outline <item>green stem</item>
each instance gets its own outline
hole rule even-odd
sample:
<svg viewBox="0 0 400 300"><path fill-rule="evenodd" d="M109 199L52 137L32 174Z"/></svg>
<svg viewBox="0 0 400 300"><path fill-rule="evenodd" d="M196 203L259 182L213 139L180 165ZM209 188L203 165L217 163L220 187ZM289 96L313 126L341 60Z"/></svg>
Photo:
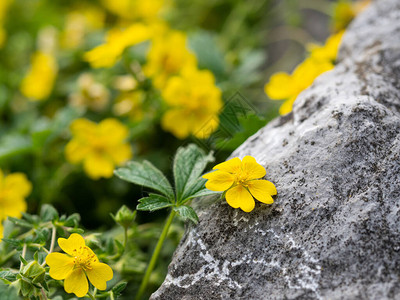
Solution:
<svg viewBox="0 0 400 300"><path fill-rule="evenodd" d="M87 294L88 295L90 299L95 300L97 299L92 295L92 293L90 291L90 289Z"/></svg>
<svg viewBox="0 0 400 300"><path fill-rule="evenodd" d="M138 292L135 299L140 300L142 297L147 287L149 280L151 274L154 268L165 239L168 233L169 229L170 226L176 214L177 213L173 210L172 210L164 226L163 230L155 248L143 279Z"/></svg>

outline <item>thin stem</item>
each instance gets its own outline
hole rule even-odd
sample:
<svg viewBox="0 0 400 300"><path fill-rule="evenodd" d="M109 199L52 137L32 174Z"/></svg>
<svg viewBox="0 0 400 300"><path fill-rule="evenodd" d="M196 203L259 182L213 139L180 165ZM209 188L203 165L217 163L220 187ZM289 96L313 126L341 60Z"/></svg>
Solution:
<svg viewBox="0 0 400 300"><path fill-rule="evenodd" d="M27 244L24 244L23 247L21 256L25 259L25 257L27 249ZM22 270L23 266L23 262L21 260L20 266L20 270Z"/></svg>
<svg viewBox="0 0 400 300"><path fill-rule="evenodd" d="M165 224L162 232L155 248L143 279L138 292L135 299L140 300L142 297L147 287L149 280L151 274L154 268L165 239L168 233L169 229L170 226L176 214L177 213L173 210L172 210Z"/></svg>
<svg viewBox="0 0 400 300"><path fill-rule="evenodd" d="M41 298L45 300L47 300L48 299L45 293L44 288L41 288L41 293L42 297Z"/></svg>
<svg viewBox="0 0 400 300"><path fill-rule="evenodd" d="M50 246L49 253L52 253L54 249L56 236L56 228L53 224L52 229L52 233L51 242Z"/></svg>
<svg viewBox="0 0 400 300"><path fill-rule="evenodd" d="M90 299L95 300L97 299L92 295L92 293L90 291L90 289L87 294L88 295Z"/></svg>

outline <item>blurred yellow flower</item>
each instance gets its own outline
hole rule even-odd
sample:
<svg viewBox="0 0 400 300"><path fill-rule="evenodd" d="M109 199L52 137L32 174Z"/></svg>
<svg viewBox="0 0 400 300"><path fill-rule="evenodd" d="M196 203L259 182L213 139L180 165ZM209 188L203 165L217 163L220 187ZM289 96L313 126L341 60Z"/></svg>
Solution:
<svg viewBox="0 0 400 300"><path fill-rule="evenodd" d="M183 71L182 76L176 76L169 79L165 87L162 91L162 96L164 100L169 106L169 108L162 118L161 123L163 129L172 133L177 137L181 139L188 137L191 134L199 138L208 138L218 127L219 123L218 114L222 106L221 91L215 84L215 79L212 73L207 70L187 69Z"/></svg>
<svg viewBox="0 0 400 300"><path fill-rule="evenodd" d="M22 216L22 212L26 212L27 206L25 199L31 192L32 188L32 184L31 184L23 173L13 173L5 176L0 168L0 238L4 237L3 236L3 227L2 222L9 216L18 218Z"/></svg>
<svg viewBox="0 0 400 300"><path fill-rule="evenodd" d="M122 92L115 100L113 107L113 112L118 116L128 116L131 120L136 122L142 120L143 116L143 110L142 106L145 98L145 93L141 90L133 90L135 91Z"/></svg>
<svg viewBox="0 0 400 300"><path fill-rule="evenodd" d="M139 23L135 23L123 30L121 29L113 29L108 32L106 39L106 43L100 45L84 54L84 59L90 63L92 67L96 68L107 67L112 67L118 60L126 48L143 42L151 38L153 33L153 27Z"/></svg>
<svg viewBox="0 0 400 300"><path fill-rule="evenodd" d="M187 48L187 39L184 33L177 31L169 31L169 33L163 34L158 34L152 41L151 47L147 55L147 63L143 68L145 75L152 78L154 86L160 89L164 87L169 77L179 74L184 68L194 68L197 64L196 57Z"/></svg>
<svg viewBox="0 0 400 300"><path fill-rule="evenodd" d="M38 51L32 55L31 66L28 72L22 81L20 88L23 95L33 101L37 101L46 99L50 94L53 88L54 83L57 75L58 69L57 63L55 58L52 54L41 51Z"/></svg>
<svg viewBox="0 0 400 300"><path fill-rule="evenodd" d="M341 41L344 33L344 31L341 31L337 33L332 35L326 40L325 44L321 46L315 44L311 44L308 46L310 53L311 58L312 58L317 61L328 61L334 63L336 59Z"/></svg>
<svg viewBox="0 0 400 300"><path fill-rule="evenodd" d="M318 76L334 67L332 63L327 61L317 61L311 58L308 58L295 68L292 74L290 74L283 72L279 72L272 75L269 82L265 86L265 91L269 98L273 100L286 100L281 106L279 112L282 115L286 114L292 111L292 107L298 95L304 90L309 87Z"/></svg>
<svg viewBox="0 0 400 300"><path fill-rule="evenodd" d="M103 5L111 12L125 19L131 20L146 21L150 21L154 20L158 18L161 10L164 6L165 0L144 0L146 1L138 0L102 0Z"/></svg>
<svg viewBox="0 0 400 300"><path fill-rule="evenodd" d="M208 179L206 183L206 188L213 191L226 191L225 196L227 203L234 208L240 208L246 212L251 212L255 206L254 198L261 202L268 204L272 204L274 202L271 196L277 194L276 186L269 181L259 179L266 175L266 171L264 167L257 163L254 157L250 156L245 156L242 161L237 157L216 165L213 169L216 171L203 175L203 178Z"/></svg>
<svg viewBox="0 0 400 300"><path fill-rule="evenodd" d="M84 73L78 77L78 85L79 89L78 92L72 94L69 99L72 106L84 108L88 107L90 109L94 111L101 111L105 109L109 101L109 93L105 86L100 83L95 81L92 75L88 73Z"/></svg>
<svg viewBox="0 0 400 300"><path fill-rule="evenodd" d="M0 48L3 46L6 39L6 32L4 28L3 27L9 7L14 0L1 0L0 3Z"/></svg>
<svg viewBox="0 0 400 300"><path fill-rule="evenodd" d="M334 9L333 13L332 22L333 31L336 32L344 30L355 17L358 14L368 6L371 1L369 0L360 0L355 2L347 0L340 0L334 4Z"/></svg>
<svg viewBox="0 0 400 300"><path fill-rule="evenodd" d="M61 38L61 43L62 47L69 49L74 49L80 46L82 43L86 34L91 31L101 29L104 25L105 18L105 14L103 10L94 6L84 6L72 11L67 14L66 19L65 27L62 33Z"/></svg>
<svg viewBox="0 0 400 300"><path fill-rule="evenodd" d="M50 266L49 274L53 279L60 280L64 280L64 288L67 293L73 293L78 297L84 297L88 292L89 289L87 277L97 290L105 290L107 287L107 282L113 278L113 271L107 264L99 262L98 258L90 248L86 246L84 238L78 234L74 233L69 236L69 239L61 238L58 239L58 243L61 249L68 254L56 253L51 253L46 256L46 263Z"/></svg>
<svg viewBox="0 0 400 300"><path fill-rule="evenodd" d="M97 124L86 119L78 119L73 121L70 126L71 132L73 137L70 142L66 145L65 151L66 157L69 162L74 164L83 163L84 170L89 177L93 179L98 179L102 177L107 178L112 178L114 167L122 164L131 158L132 154L130 145L125 141L129 134L128 128L116 119L109 118L104 120Z"/></svg>

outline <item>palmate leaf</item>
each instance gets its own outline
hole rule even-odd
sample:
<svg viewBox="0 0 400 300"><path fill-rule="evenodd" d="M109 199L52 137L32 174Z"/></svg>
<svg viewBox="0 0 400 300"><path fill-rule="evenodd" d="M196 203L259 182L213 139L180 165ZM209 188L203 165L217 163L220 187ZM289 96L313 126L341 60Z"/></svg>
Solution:
<svg viewBox="0 0 400 300"><path fill-rule="evenodd" d="M162 196L157 194L149 194L149 196L147 197L142 198L138 200L139 202L136 209L138 210L147 211L153 211L173 206L175 204L168 200L168 198Z"/></svg>
<svg viewBox="0 0 400 300"><path fill-rule="evenodd" d="M171 185L167 179L162 173L162 172L149 162L145 161L142 163L132 161L128 162L126 167L115 170L114 173L120 178L126 181L149 188L153 189L161 193L169 199L174 199L174 193Z"/></svg>
<svg viewBox="0 0 400 300"><path fill-rule="evenodd" d="M205 180L199 178L208 163L214 161L212 153L206 155L198 146L191 144L188 146L179 148L174 159L173 169L175 184L176 196L179 204L180 203L187 199L193 194L204 188Z"/></svg>
<svg viewBox="0 0 400 300"><path fill-rule="evenodd" d="M173 208L184 221L189 220L187 219L191 220L194 224L197 224L199 220L197 215L193 208L185 205L183 205L181 206L175 207Z"/></svg>

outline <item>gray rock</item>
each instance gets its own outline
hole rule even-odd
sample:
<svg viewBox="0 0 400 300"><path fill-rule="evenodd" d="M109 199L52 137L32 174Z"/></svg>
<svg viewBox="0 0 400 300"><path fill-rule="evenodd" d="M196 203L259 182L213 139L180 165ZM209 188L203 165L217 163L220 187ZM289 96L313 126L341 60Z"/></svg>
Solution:
<svg viewBox="0 0 400 300"><path fill-rule="evenodd" d="M299 96L290 115L276 119L246 141L231 157L251 155L268 170L266 179L275 183L278 193L274 204L269 206L258 202L253 212L246 213L228 206L225 201L218 201L208 206L200 212L200 223L187 231L173 258L166 280L151 299L353 299L400 299L400 43L400 0L381 0L374 3L353 22L344 37L338 64L335 69L320 76L311 87Z"/></svg>

